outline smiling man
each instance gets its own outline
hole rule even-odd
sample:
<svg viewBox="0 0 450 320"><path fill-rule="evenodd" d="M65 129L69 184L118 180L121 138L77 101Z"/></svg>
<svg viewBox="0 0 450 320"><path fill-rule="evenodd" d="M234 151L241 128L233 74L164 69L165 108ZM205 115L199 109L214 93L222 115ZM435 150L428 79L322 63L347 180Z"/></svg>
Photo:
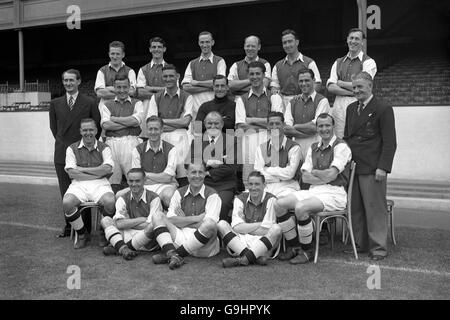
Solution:
<svg viewBox="0 0 450 320"><path fill-rule="evenodd" d="M74 248L79 249L85 247L89 237L80 214L77 207L83 202L93 201L101 205L103 209L101 213L105 216L112 216L115 210L114 206L115 198L107 177L110 176L113 170L114 164L110 147L96 139L96 135L98 132L94 119L86 118L81 120L80 129L82 140L72 144L67 148L65 169L72 181L63 198L63 208L67 222L72 226L76 233L76 237ZM103 245L104 238L101 238L100 245Z"/></svg>
<svg viewBox="0 0 450 320"><path fill-rule="evenodd" d="M353 92L358 101L349 105L345 125L344 138L350 147L356 164L356 171L352 197L352 221L355 238L359 252L369 252L369 257L374 260L380 260L386 257L388 253L387 243L388 231L388 215L386 205L386 194L387 174L391 172L394 157L397 145L396 138L395 121L393 108L375 97L372 92L373 86L373 80L370 74L366 72L361 72L354 77L352 82Z"/></svg>
<svg viewBox="0 0 450 320"><path fill-rule="evenodd" d="M149 52L151 53L152 57L151 61L139 69L137 77L136 92L136 97L142 100L144 109L144 114L147 115L149 107L150 100L154 94L165 90L166 87L163 78L163 67L167 64L164 58L164 54L166 51L166 45L164 40L159 37L154 37L149 40ZM147 129L145 121L141 125L142 131L140 137L147 139Z"/></svg>
<svg viewBox="0 0 450 320"><path fill-rule="evenodd" d="M314 60L302 54L298 49L299 41L297 34L294 30L288 29L282 32L281 39L283 48L286 54L286 57L276 63L272 71L272 81L270 85L271 87L272 93L280 93L283 99L283 108L285 108L290 100L296 95L301 93L298 83L298 74L301 69L311 69L314 73L316 91L321 86L321 80L319 70Z"/></svg>
<svg viewBox="0 0 450 320"><path fill-rule="evenodd" d="M152 116L157 116L161 117L164 123L161 139L173 145L177 145L177 180L180 186L187 185L186 171L184 167L184 162L189 152L190 141L190 137L188 133L188 129L192 119L193 100L191 95L178 87L178 81L180 76L175 66L167 63L162 69L162 76L165 89L155 94L151 99L147 115L147 119Z"/></svg>
<svg viewBox="0 0 450 320"><path fill-rule="evenodd" d="M315 91L314 86L315 81L314 72L310 69L304 69L299 71L298 83L302 93L296 96L290 101L286 107L285 116L285 134L289 137L293 138L301 147L302 157L302 162L305 160L307 151L311 144L318 141L318 137L316 123L318 115L322 113L328 113L330 109L328 99Z"/></svg>
<svg viewBox="0 0 450 320"><path fill-rule="evenodd" d="M79 92L78 88L81 84L81 76L79 71L74 69L70 69L63 72L62 77L62 82L66 93L64 96L54 99L50 103L49 117L50 129L55 139L54 152L54 163L58 181L61 197L63 197L71 182L71 180L64 168L65 164L66 149L73 143L81 139L80 130L80 120L86 118L91 118L95 120L96 127L100 127L100 115L98 107L93 99ZM70 224L67 223L58 237L66 237L70 235ZM87 229L90 230L90 220L87 218ZM97 139L101 135L97 132Z"/></svg>
<svg viewBox="0 0 450 320"><path fill-rule="evenodd" d="M351 155L350 149L344 141L336 137L334 133L334 119L327 113L323 113L318 116L316 123L318 133L321 141L313 143L308 150L306 158L301 168L303 181L311 185L309 190L300 190L278 199L275 204L275 210L287 244L286 252L279 256L280 260L290 260L290 264L301 264L309 262L312 258L312 238L313 228L312 221L309 215L314 212L344 210L347 203L347 195L345 189L349 179ZM295 218L289 214L288 210L295 210ZM298 225L297 229L296 220Z"/></svg>
<svg viewBox="0 0 450 320"><path fill-rule="evenodd" d="M144 118L142 101L129 97L130 81L125 75L116 75L114 82L114 88L116 95L113 100L109 100L99 104L99 108L101 115L101 125L105 131L106 141L111 148L115 166L113 174L110 179L112 185L115 192L119 190L122 179L122 175L126 174L132 167L132 150L142 141L138 138L141 131L140 125Z"/></svg>
<svg viewBox="0 0 450 320"><path fill-rule="evenodd" d="M218 254L220 250L219 241L217 237L217 225L221 204L221 200L215 190L205 185L204 181L206 174L205 166L200 162L189 164L187 169L188 175L189 185L179 188L172 197L167 216L162 213L156 213L153 217L154 233L157 241L162 250L162 254L157 254L152 257L154 264L169 264L169 268L173 270L180 267L184 262L184 257L191 255L204 258L211 257Z"/></svg>
<svg viewBox="0 0 450 320"><path fill-rule="evenodd" d="M213 86L213 78L217 75L226 75L226 65L225 60L221 57L213 54L212 49L215 43L212 33L208 31L204 31L199 33L198 44L201 50L201 54L200 57L190 61L185 71L184 77L182 84L183 89L193 95L193 118L195 119L200 106L205 102L214 99Z"/></svg>
<svg viewBox="0 0 450 320"><path fill-rule="evenodd" d="M239 96L249 91L251 87L251 81L249 77L249 64L252 62L259 61L263 64L265 68L263 80L266 89L270 83L271 77L271 67L269 62L259 57L258 54L261 48L261 41L259 37L252 35L245 38L244 45L244 50L246 54L245 58L241 60L234 63L231 67L229 71L228 78L230 85L230 90L234 95Z"/></svg>
<svg viewBox="0 0 450 320"><path fill-rule="evenodd" d="M281 230L280 226L276 224L276 217L274 209L274 203L276 199L274 195L265 191L265 180L264 175L257 171L254 171L249 174L248 181L248 191L236 196L234 200L232 219L231 225L227 222L223 220L219 221L218 226L219 233L232 258L226 258L222 261L223 267L227 267L246 266L250 264L254 264L265 265L267 258L274 248L276 249L281 238Z"/></svg>
<svg viewBox="0 0 450 320"><path fill-rule="evenodd" d="M327 82L327 87L328 91L336 95L331 114L332 114L336 121L335 132L338 138L342 138L344 134L344 130L347 106L356 101L352 88L352 78L362 71L369 73L373 79L377 71L377 67L375 61L366 54L363 50L363 46L365 39L365 35L361 29L354 28L349 30L347 38L348 52L345 56L337 59L332 66L329 78Z"/></svg>

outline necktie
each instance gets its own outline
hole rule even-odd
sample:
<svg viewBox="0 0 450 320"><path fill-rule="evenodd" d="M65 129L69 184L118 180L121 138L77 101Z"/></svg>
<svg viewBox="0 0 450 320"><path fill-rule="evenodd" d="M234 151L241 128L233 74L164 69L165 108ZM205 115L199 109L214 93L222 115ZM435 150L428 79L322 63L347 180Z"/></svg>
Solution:
<svg viewBox="0 0 450 320"><path fill-rule="evenodd" d="M358 107L357 112L359 117L360 115L363 110L364 104L361 102L358 103Z"/></svg>
<svg viewBox="0 0 450 320"><path fill-rule="evenodd" d="M213 157L215 157L215 148L214 141L215 143L214 137L211 137L211 139L210 144L212 148L211 155Z"/></svg>
<svg viewBox="0 0 450 320"><path fill-rule="evenodd" d="M74 105L73 96L70 96L68 104L71 111L73 108L73 103Z"/></svg>

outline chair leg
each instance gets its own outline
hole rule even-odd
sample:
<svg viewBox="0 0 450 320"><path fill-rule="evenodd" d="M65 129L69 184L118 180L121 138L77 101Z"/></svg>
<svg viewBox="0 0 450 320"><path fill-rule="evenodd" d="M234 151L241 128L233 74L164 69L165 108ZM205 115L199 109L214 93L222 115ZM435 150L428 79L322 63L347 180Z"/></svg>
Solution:
<svg viewBox="0 0 450 320"><path fill-rule="evenodd" d="M70 238L70 240L73 240L74 239L74 235L75 231L71 225Z"/></svg>
<svg viewBox="0 0 450 320"><path fill-rule="evenodd" d="M391 234L391 238L394 245L397 245L395 235L394 215L394 209L395 208L391 207L390 212L390 218Z"/></svg>
<svg viewBox="0 0 450 320"><path fill-rule="evenodd" d="M314 263L317 263L319 250L319 246L320 246L319 242L321 225L320 221L320 217L316 215L315 218L316 234L315 243L316 241L315 248L315 252Z"/></svg>
<svg viewBox="0 0 450 320"><path fill-rule="evenodd" d="M342 219L342 243L344 243L345 245L346 241L346 228L347 228L345 220Z"/></svg>
<svg viewBox="0 0 450 320"><path fill-rule="evenodd" d="M358 256L353 233L352 226L349 226L348 220L347 222L348 229L350 236L350 238L354 253L356 261L357 259L358 261Z"/></svg>
<svg viewBox="0 0 450 320"><path fill-rule="evenodd" d="M333 218L329 220L331 225L330 226L330 230L331 244L331 248L333 252L334 250L334 237L336 230L335 226L336 220L337 219Z"/></svg>
<svg viewBox="0 0 450 320"><path fill-rule="evenodd" d="M97 231L98 227L98 218L99 211L97 207L91 207L91 215L92 215L91 219L93 220L92 227L92 231L93 233Z"/></svg>

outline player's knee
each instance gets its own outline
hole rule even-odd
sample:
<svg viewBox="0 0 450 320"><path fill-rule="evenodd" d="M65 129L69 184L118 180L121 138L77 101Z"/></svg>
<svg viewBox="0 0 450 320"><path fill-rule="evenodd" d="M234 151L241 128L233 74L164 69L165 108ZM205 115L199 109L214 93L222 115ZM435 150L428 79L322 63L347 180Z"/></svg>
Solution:
<svg viewBox="0 0 450 320"><path fill-rule="evenodd" d="M288 209L287 206L286 199L284 198L280 198L275 201L274 206L275 212L277 216L281 216L285 214L286 210Z"/></svg>
<svg viewBox="0 0 450 320"><path fill-rule="evenodd" d="M114 225L114 222L112 218L108 216L106 216L101 219L101 226L105 229L110 226Z"/></svg>
<svg viewBox="0 0 450 320"><path fill-rule="evenodd" d="M199 229L205 236L210 237L217 233L217 225L213 220L209 219L205 219Z"/></svg>
<svg viewBox="0 0 450 320"><path fill-rule="evenodd" d="M108 215L112 215L114 213L115 209L115 197L113 193L107 193L102 197L101 202L105 210Z"/></svg>
<svg viewBox="0 0 450 320"><path fill-rule="evenodd" d="M151 238L151 237L153 233L153 224L151 223L147 225L144 229L144 233L147 238Z"/></svg>
<svg viewBox="0 0 450 320"><path fill-rule="evenodd" d="M170 203L170 201L173 195L176 190L174 187L167 187L161 192L160 197L166 207L169 207Z"/></svg>
<svg viewBox="0 0 450 320"><path fill-rule="evenodd" d="M277 224L273 224L269 230L269 234L275 238L277 238L281 236L282 235L282 231L281 226Z"/></svg>
<svg viewBox="0 0 450 320"><path fill-rule="evenodd" d="M217 224L217 229L218 231L222 236L230 232L232 229L230 225L227 221L223 220L220 220Z"/></svg>
<svg viewBox="0 0 450 320"><path fill-rule="evenodd" d="M297 219L300 220L304 220L308 218L309 216L309 211L307 206L300 201L301 202L296 203L295 208L295 214Z"/></svg>
<svg viewBox="0 0 450 320"><path fill-rule="evenodd" d="M70 213L74 211L77 208L78 204L76 200L73 196L69 195L65 195L63 199L63 210L65 214Z"/></svg>

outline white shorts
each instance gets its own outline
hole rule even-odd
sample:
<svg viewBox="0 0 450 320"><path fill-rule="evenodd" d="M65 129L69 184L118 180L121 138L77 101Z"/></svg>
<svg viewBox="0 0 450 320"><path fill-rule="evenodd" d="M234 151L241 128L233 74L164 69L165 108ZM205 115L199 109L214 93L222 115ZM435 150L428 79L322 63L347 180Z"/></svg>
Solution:
<svg viewBox="0 0 450 320"><path fill-rule="evenodd" d="M144 188L157 194L158 195L160 195L163 191L165 189L169 187L172 187L176 189L176 186L172 184L153 184L151 185L144 185Z"/></svg>
<svg viewBox="0 0 450 320"><path fill-rule="evenodd" d="M106 178L91 180L85 181L81 181L73 180L65 194L71 194L78 198L82 202L87 202L92 201L98 203L102 196L109 192L113 193L112 189L110 184Z"/></svg>
<svg viewBox="0 0 450 320"><path fill-rule="evenodd" d="M278 198L282 197L297 191L301 189L298 182L294 180L289 180L287 181L277 182L271 183L267 183L266 190L265 188L266 191L271 193L277 197Z"/></svg>
<svg viewBox="0 0 450 320"><path fill-rule="evenodd" d="M111 184L120 184L122 180L122 175L126 175L132 167L132 150L143 140L136 136L124 136L122 137L106 137L106 143L110 146L113 160L114 160L114 164L113 173L109 180Z"/></svg>
<svg viewBox="0 0 450 320"><path fill-rule="evenodd" d="M334 132L337 137L342 139L344 132L346 116L346 110L348 105L356 101L356 97L346 96L336 96L333 106L330 111L330 112L333 117L335 121Z"/></svg>
<svg viewBox="0 0 450 320"><path fill-rule="evenodd" d="M214 256L218 254L220 250L220 244L217 236L213 236L204 246L190 254L193 255L191 256L205 258ZM176 236L174 242L175 247L179 247L185 243L189 237L194 237L194 233L198 229L186 227L181 229L177 227L177 231Z"/></svg>
<svg viewBox="0 0 450 320"><path fill-rule="evenodd" d="M343 186L334 186L326 184L327 185L323 185L311 186L309 190L301 190L294 193L298 201L301 201L310 198L314 197L320 200L324 207L324 211L336 211L345 210L347 203L347 194Z"/></svg>

